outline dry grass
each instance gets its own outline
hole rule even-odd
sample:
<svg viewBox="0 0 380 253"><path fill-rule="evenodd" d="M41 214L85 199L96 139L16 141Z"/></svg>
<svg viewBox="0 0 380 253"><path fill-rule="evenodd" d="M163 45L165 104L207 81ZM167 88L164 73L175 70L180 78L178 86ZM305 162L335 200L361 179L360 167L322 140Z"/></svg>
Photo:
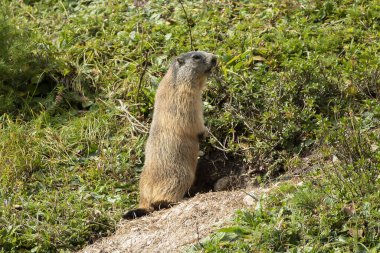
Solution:
<svg viewBox="0 0 380 253"><path fill-rule="evenodd" d="M171 209L163 210L153 213L149 216L130 221L122 221L116 234L111 237L105 238L86 248L81 251L82 253L109 252L177 252L184 249L189 245L199 243L200 239L205 237L217 228L227 224L233 216L236 210L245 206L243 200L246 194L240 191L235 191L231 192L212 192L198 195L193 198L185 200Z"/></svg>

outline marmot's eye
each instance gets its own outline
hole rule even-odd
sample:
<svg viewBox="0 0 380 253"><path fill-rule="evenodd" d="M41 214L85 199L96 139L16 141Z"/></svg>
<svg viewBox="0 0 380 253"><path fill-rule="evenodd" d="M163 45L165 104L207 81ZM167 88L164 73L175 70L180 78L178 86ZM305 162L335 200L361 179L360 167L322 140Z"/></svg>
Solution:
<svg viewBox="0 0 380 253"><path fill-rule="evenodd" d="M196 54L197 55L193 55L192 58L196 60L200 60L202 57L200 55Z"/></svg>

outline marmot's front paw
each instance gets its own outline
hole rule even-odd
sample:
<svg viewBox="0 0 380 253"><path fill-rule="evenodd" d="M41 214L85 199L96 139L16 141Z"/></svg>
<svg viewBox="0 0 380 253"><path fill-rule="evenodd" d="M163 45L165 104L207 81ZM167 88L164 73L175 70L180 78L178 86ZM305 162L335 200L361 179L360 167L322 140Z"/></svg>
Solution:
<svg viewBox="0 0 380 253"><path fill-rule="evenodd" d="M198 140L201 141L203 139L207 138L209 135L209 130L206 126L204 131L199 133L197 136L198 136Z"/></svg>

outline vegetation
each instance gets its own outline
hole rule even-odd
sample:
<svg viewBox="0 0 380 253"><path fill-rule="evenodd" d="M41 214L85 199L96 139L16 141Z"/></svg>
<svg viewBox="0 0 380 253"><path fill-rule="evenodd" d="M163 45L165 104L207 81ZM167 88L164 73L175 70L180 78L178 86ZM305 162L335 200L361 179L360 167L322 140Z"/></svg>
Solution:
<svg viewBox="0 0 380 253"><path fill-rule="evenodd" d="M309 172L302 187L285 184L267 196L263 196L254 209L240 212L233 227L223 229L192 249L208 252L254 251L261 252L377 252L380 247L379 224L379 177L380 61L380 8L376 0L311 1L307 0L237 1L108 1L88 0L0 1L0 251L37 252L75 250L99 237L112 233L123 212L135 204L137 196L136 185L144 157L143 149L151 116L155 89L173 57L192 48L213 52L219 56L219 69L205 91L205 117L213 135L203 147L206 153L223 152L225 156L252 169L256 183L266 183L281 174L307 168ZM318 157L305 167L309 156Z"/></svg>
<svg viewBox="0 0 380 253"><path fill-rule="evenodd" d="M332 187L325 189L329 194L328 196L312 183L296 187L294 185L284 184L269 195L262 197L253 210L249 211L239 211L234 226L221 229L217 232L189 250L189 252L317 252L379 252L379 226L377 221L379 216L378 192L372 192L361 199L346 203L336 197L336 189Z"/></svg>

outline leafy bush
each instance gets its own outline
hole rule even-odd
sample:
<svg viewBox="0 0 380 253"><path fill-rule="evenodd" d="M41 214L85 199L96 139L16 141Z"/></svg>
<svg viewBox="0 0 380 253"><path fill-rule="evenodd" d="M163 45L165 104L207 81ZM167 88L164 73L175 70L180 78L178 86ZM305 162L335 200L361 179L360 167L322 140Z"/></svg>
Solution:
<svg viewBox="0 0 380 253"><path fill-rule="evenodd" d="M324 163L320 165L323 174L329 178L328 183L338 190L339 194L334 198L349 201L364 197L378 191L380 176L379 145L380 141L379 128L379 112L380 107L373 101L369 101L368 105L362 109L364 110L359 117L352 114L342 118L337 124L326 128L324 138L327 147L323 150L325 156L333 157L332 163ZM326 182L321 183L326 185Z"/></svg>

